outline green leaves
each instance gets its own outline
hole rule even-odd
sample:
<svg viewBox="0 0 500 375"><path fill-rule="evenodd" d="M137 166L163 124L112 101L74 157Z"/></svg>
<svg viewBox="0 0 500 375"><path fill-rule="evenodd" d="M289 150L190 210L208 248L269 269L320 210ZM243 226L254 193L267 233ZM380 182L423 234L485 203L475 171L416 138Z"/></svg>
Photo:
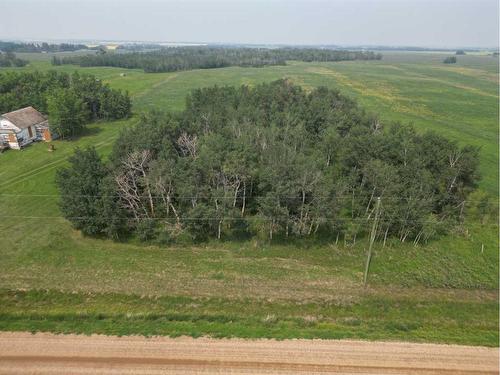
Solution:
<svg viewBox="0 0 500 375"><path fill-rule="evenodd" d="M382 59L382 55L369 51L355 51L324 49L300 48L281 48L277 49L257 48L201 47L191 47L161 48L161 46L151 46L154 51L143 51L137 46L119 46L123 49L132 50L127 53L109 53L105 52L78 56L70 56L55 60L53 64L75 64L86 67L95 66L109 66L127 68L140 68L147 72L153 73L197 69L211 69L231 66L252 67L260 67L270 65L286 65L286 60L313 61L333 61Z"/></svg>
<svg viewBox="0 0 500 375"><path fill-rule="evenodd" d="M53 132L63 139L68 137L72 137L80 133L84 126L89 116L88 111L84 102L77 94L74 89L69 88L69 89L60 88L52 91L47 98L47 107L49 115L49 123Z"/></svg>
<svg viewBox="0 0 500 375"><path fill-rule="evenodd" d="M102 211L102 193L101 184L107 173L106 169L94 148L88 148L84 150L76 149L75 154L69 158L70 167L58 170L56 177L56 182L61 195L60 207L63 214L73 225L77 229L88 235L96 235L101 233L105 228L113 224L109 222L103 222Z"/></svg>
<svg viewBox="0 0 500 375"><path fill-rule="evenodd" d="M72 137L79 134L87 122L98 119L117 119L128 117L131 112L131 103L128 93L111 89L92 75L75 73L69 74L55 71L37 72L7 73L0 73L0 113L7 112L31 105L43 113L48 113L51 127L61 138Z"/></svg>
<svg viewBox="0 0 500 375"><path fill-rule="evenodd" d="M368 115L351 100L323 87L308 93L284 80L251 88L215 87L195 90L188 99L187 110L178 114L149 113L143 116L140 124L121 133L110 159L113 173L107 179L107 188L118 196L106 204L106 216L112 218L102 231L113 233L126 222L141 241L175 241L176 237L190 236L195 240L217 239L256 235L262 238L325 236L336 237L341 233L345 241L354 242L369 230L377 197L381 197L380 224L375 235L378 239L395 237L402 241L413 240L417 243L438 235L461 220L463 202L477 183L477 149L460 146L434 134L419 135L411 126L392 125L384 133L377 119ZM50 103L77 106L83 104L68 92L65 97Z"/></svg>

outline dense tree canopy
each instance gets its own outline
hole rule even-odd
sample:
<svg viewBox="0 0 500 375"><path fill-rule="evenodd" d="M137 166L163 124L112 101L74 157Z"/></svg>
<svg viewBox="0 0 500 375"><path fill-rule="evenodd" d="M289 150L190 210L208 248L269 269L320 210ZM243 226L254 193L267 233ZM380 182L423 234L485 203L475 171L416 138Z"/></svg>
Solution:
<svg viewBox="0 0 500 375"><path fill-rule="evenodd" d="M446 57L443 61L443 63L448 64L453 64L457 62L457 58L454 56L450 56Z"/></svg>
<svg viewBox="0 0 500 375"><path fill-rule="evenodd" d="M51 131L63 138L70 136L74 136L80 133L86 123L88 116L88 110L86 105L82 98L79 97L74 89L70 88L58 88L51 92L47 99L47 104L50 122Z"/></svg>
<svg viewBox="0 0 500 375"><path fill-rule="evenodd" d="M196 239L259 235L267 237L342 236L351 241L368 230L377 196L382 202L377 235L381 238L395 237L401 240L425 240L459 221L464 202L477 183L478 149L460 146L434 133L419 134L410 126L395 124L384 130L377 118L366 113L352 100L333 90L318 88L309 93L285 80L250 88L216 87L194 90L187 99L185 111L179 114L148 113L139 124L124 131L116 143L105 173L100 177L92 174L92 185L107 193L99 195L93 191L100 207L106 207L100 218L84 213L75 216L94 217L88 231L83 219L73 219L75 206L84 206L77 197L65 198L65 192L71 192L67 181L60 185L63 196L63 214L79 228L87 232L114 235L133 232L140 238L170 241L187 236ZM77 172L74 166L62 172L63 176ZM88 184L75 180L75 189ZM90 175L90 171L79 170L78 175Z"/></svg>
<svg viewBox="0 0 500 375"><path fill-rule="evenodd" d="M43 113L48 113L49 119L57 133L62 137L76 134L83 124L96 119L117 119L129 116L131 109L131 104L128 93L112 89L91 75L75 73L71 74L55 72L56 71L40 72L36 71L19 73L13 72L0 73L0 114L31 105Z"/></svg>
<svg viewBox="0 0 500 375"><path fill-rule="evenodd" d="M332 61L381 59L382 55L371 52L305 48L279 48L275 49L259 48L194 47L172 47L149 52L111 53L77 56L71 56L53 59L53 64L76 64L82 66L109 66L127 68L140 68L147 72L165 72L183 70L219 68L233 66L258 67L268 65L285 65L287 60L314 61Z"/></svg>

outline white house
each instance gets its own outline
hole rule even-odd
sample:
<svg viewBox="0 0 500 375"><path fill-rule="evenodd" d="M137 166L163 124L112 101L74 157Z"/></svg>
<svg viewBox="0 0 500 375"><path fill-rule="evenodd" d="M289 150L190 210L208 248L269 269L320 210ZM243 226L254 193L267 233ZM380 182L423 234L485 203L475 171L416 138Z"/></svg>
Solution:
<svg viewBox="0 0 500 375"><path fill-rule="evenodd" d="M44 116L34 108L31 106L0 115L0 146L3 145L13 149L19 149L37 140L49 141L53 138L50 131L48 121L45 116Z"/></svg>

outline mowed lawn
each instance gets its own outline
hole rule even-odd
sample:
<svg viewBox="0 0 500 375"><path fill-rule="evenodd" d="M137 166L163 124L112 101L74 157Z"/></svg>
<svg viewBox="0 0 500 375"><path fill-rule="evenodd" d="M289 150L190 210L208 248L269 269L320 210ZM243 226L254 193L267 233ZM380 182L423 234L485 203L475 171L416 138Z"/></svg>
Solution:
<svg viewBox="0 0 500 375"><path fill-rule="evenodd" d="M269 243L254 241L238 243L212 242L196 246L178 246L167 248L81 237L60 215L54 176L75 148L93 144L104 157L109 154L120 129L138 122L139 113L149 109L182 110L185 96L194 88L216 85L250 85L286 77L308 89L321 85L334 87L355 98L368 110L378 113L383 121L412 121L419 130L434 130L461 143L481 146L482 189L495 195L498 187L498 91L497 60L489 56L461 56L455 66L443 65L441 54L391 53L380 61L329 63L292 63L283 67L253 68L231 68L155 74L146 74L138 70L62 66L55 69L71 72L76 69L94 74L114 87L128 90L133 97L135 116L125 121L94 123L77 141L55 141L56 152L47 152L47 144L36 144L20 152L8 151L0 155L0 329L153 334L177 334L254 337L349 337L498 345L498 226L490 224L467 223L468 232L454 234L417 248L395 242L384 248L377 246L368 288L361 287L366 241L362 240L353 247L319 242ZM48 61L36 61L24 69L52 69Z"/></svg>

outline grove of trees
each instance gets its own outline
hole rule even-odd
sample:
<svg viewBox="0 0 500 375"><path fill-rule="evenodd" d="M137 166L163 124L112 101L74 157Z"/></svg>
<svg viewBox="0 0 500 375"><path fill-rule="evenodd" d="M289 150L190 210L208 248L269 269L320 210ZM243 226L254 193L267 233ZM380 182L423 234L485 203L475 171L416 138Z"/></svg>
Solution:
<svg viewBox="0 0 500 375"><path fill-rule="evenodd" d="M0 51L9 52L64 52L80 50L89 48L85 45L81 44L70 44L66 43L54 44L50 44L45 42L39 43L30 43L12 42L0 41Z"/></svg>
<svg viewBox="0 0 500 375"><path fill-rule="evenodd" d="M445 232L461 221L465 202L478 180L478 149L470 146L460 147L455 143L433 133L418 134L412 126L393 124L384 130L376 116L369 115L352 100L333 90L322 88L307 92L285 80L254 87L214 87L195 90L187 98L183 113L163 113L156 111L143 115L139 124L124 131L117 141L108 162L104 163L94 149L79 150L70 160L70 166L59 171L57 177L63 214L76 228L89 235L104 235L112 238L134 236L140 239L165 243L181 240L198 240L258 236L269 239L326 236L352 242L369 232L377 197L382 198L376 238L420 242Z"/></svg>
<svg viewBox="0 0 500 375"><path fill-rule="evenodd" d="M28 61L23 59L17 58L15 54L11 52L6 52L4 53L0 52L0 67L22 67L28 64Z"/></svg>
<svg viewBox="0 0 500 375"><path fill-rule="evenodd" d="M62 138L77 135L86 123L100 119L110 120L123 118L129 116L131 112L131 103L128 93L112 89L92 75L75 73L70 74L53 71L43 72L37 71L33 72L12 72L0 73L0 114L28 106L32 106L41 112L48 114L52 130Z"/></svg>
<svg viewBox="0 0 500 375"><path fill-rule="evenodd" d="M444 64L453 64L457 62L457 58L454 56L450 56L446 57L443 61Z"/></svg>
<svg viewBox="0 0 500 375"><path fill-rule="evenodd" d="M52 63L56 65L65 64L75 64L83 67L96 66L106 66L142 69L146 72L166 72L182 70L219 68L231 66L258 67L269 65L285 65L287 60L314 61L370 60L375 59L381 59L382 55L367 51L354 51L310 48L278 48L274 49L262 48L199 47L171 47L149 52L110 52L90 55L70 56L60 58L54 57Z"/></svg>

